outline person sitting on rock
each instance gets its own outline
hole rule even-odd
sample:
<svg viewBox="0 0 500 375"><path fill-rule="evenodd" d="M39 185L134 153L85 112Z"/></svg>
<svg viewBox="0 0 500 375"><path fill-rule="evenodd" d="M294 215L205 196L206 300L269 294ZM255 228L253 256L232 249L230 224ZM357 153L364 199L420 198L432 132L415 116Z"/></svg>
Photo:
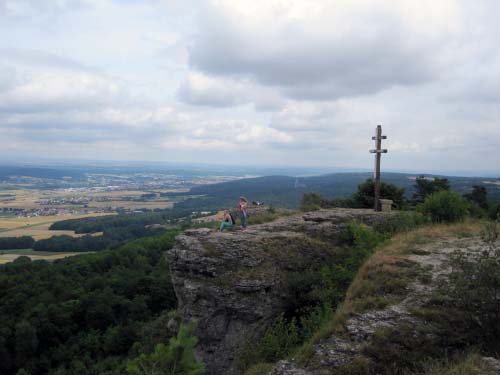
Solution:
<svg viewBox="0 0 500 375"><path fill-rule="evenodd" d="M222 232L226 227L231 227L235 226L236 223L232 215L229 211L230 210L225 210L224 212L223 221L221 222L219 230Z"/></svg>
<svg viewBox="0 0 500 375"><path fill-rule="evenodd" d="M247 208L248 202L246 198L244 197L240 197L239 207L241 224L241 228L242 230L246 230L247 225L246 220L247 222Z"/></svg>

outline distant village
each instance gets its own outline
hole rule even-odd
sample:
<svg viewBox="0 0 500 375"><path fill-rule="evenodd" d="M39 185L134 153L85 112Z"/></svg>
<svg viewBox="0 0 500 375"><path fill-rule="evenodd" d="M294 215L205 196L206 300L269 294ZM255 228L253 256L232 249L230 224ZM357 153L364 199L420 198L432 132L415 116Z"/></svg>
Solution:
<svg viewBox="0 0 500 375"><path fill-rule="evenodd" d="M1 201L5 206L0 205L0 215L16 216L25 218L47 216L87 215L113 213L136 213L150 211L152 206L155 202L167 204L168 198L164 197L163 191L169 191L181 189L188 189L197 185L203 185L232 180L238 177L229 176L196 175L192 174L182 175L154 173L137 173L103 174L86 173L84 178L65 177L61 178L37 177L18 175L12 175L0 177L0 193ZM28 204L14 204L18 198L15 193L16 189L37 191L41 193L40 198L33 200ZM203 216L210 213L193 212L191 217ZM142 194L127 194L127 191L142 191ZM147 202L144 207L132 202ZM46 194L53 191L55 194Z"/></svg>
<svg viewBox="0 0 500 375"><path fill-rule="evenodd" d="M60 216L75 215L88 214L105 213L109 213L116 212L116 209L109 207L105 207L99 208L95 207L89 208L70 208L44 207L28 209L16 208L9 207L5 208L0 208L0 213L7 214L12 214L19 217L27 217L52 216Z"/></svg>

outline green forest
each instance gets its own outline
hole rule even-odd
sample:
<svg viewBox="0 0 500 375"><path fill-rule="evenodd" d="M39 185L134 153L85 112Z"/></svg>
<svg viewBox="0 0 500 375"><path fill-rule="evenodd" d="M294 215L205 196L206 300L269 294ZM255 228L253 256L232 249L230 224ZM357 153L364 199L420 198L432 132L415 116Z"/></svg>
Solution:
<svg viewBox="0 0 500 375"><path fill-rule="evenodd" d="M53 262L32 261L27 257L20 257L16 261L0 266L0 374L5 375L24 374L85 375L124 374L128 359L145 352L151 352L157 343L168 343L169 338L166 326L176 305L176 298L170 282L168 267L164 258L164 251L171 247L177 231L171 230L161 235L133 241L117 248L83 256L77 256Z"/></svg>

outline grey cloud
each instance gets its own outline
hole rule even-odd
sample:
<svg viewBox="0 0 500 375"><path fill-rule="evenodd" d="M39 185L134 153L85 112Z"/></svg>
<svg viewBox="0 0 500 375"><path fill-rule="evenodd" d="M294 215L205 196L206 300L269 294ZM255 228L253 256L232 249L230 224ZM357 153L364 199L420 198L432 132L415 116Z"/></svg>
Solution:
<svg viewBox="0 0 500 375"><path fill-rule="evenodd" d="M270 126L276 129L297 132L323 132L327 131L332 127L332 123L336 120L336 113L334 105L326 105L320 106L313 104L302 103L300 104L293 104L291 103L282 110L273 114L270 120Z"/></svg>
<svg viewBox="0 0 500 375"><path fill-rule="evenodd" d="M261 112L275 111L279 109L283 106L283 101L280 96L271 90L248 80L240 80L218 77L208 77L201 74L191 74L186 78L177 91L178 99L186 103L193 105L216 107L230 107L242 104L253 103L255 110Z"/></svg>
<svg viewBox="0 0 500 375"><path fill-rule="evenodd" d="M68 114L64 116L59 116L55 114L38 116L30 115L21 116L15 122L4 120L0 133L5 132L5 134L15 135L18 141L35 142L57 142L89 144L104 141L108 142L132 140L138 144L150 145L158 142L159 138L173 132L166 127L159 127L153 122L146 123L141 126L132 126L118 122L113 122L98 113L91 112L84 115L88 118L82 118L81 114Z"/></svg>
<svg viewBox="0 0 500 375"><path fill-rule="evenodd" d="M262 84L278 87L285 96L297 99L324 100L335 99L342 97L372 94L395 85L414 85L435 79L437 67L433 57L433 40L419 40L418 35L412 35L400 20L373 16L369 20L374 33L366 35L366 30L354 30L344 38L339 38L333 35L308 35L299 28L290 27L277 35L259 30L254 35L246 33L239 28L237 19L231 19L211 8L202 13L199 32L194 39L189 52L189 60L192 67L208 74L224 76L248 76Z"/></svg>

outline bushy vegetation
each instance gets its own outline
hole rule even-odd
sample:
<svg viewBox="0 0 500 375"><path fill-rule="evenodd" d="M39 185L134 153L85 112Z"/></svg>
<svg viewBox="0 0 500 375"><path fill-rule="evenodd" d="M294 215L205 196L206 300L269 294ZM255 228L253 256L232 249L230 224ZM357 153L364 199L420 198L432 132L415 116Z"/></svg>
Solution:
<svg viewBox="0 0 500 375"><path fill-rule="evenodd" d="M488 215L491 220L499 220L500 218L500 203L496 203L498 204L491 205L489 209Z"/></svg>
<svg viewBox="0 0 500 375"><path fill-rule="evenodd" d="M429 195L419 207L419 210L424 214L429 216L433 222L455 222L464 220L464 219L468 213L468 205L461 195L455 192L451 192L446 190L443 190Z"/></svg>
<svg viewBox="0 0 500 375"><path fill-rule="evenodd" d="M411 200L405 199L405 189L386 182L381 182L381 198L392 200L395 209L412 210L416 208L434 222L450 222L459 221L468 215L474 218L487 218L496 219L500 214L500 203L494 204L490 203L487 189L480 185L473 185L471 191L462 195L450 191L450 184L448 178L429 178L422 176L416 178L414 187L415 191ZM300 205L301 211L313 211L322 208L372 208L374 204L374 183L372 179L368 179L359 185L357 191L349 198L328 199L318 193L307 193L303 195Z"/></svg>
<svg viewBox="0 0 500 375"><path fill-rule="evenodd" d="M458 250L452 255L450 260L451 272L447 277L443 278L440 289L434 301L434 307L441 306L441 310L454 316L453 321L460 320L459 328L449 329L448 340L450 344L461 346L462 345L478 347L484 352L491 354L496 354L500 345L500 247L498 241L500 234L500 229L497 223L487 223L483 232L483 238L487 246L479 251L472 250L467 252ZM439 320L439 324L449 327L443 315Z"/></svg>
<svg viewBox="0 0 500 375"><path fill-rule="evenodd" d="M416 228L421 225L429 223L430 219L426 216L418 212L412 211L401 211L391 216L386 218L382 221L375 223L373 227L377 232L382 233L387 236L402 232L408 231Z"/></svg>
<svg viewBox="0 0 500 375"><path fill-rule="evenodd" d="M51 263L44 261L31 261L26 257L20 257L16 261L0 266L0 374L13 375L22 369L30 375L98 375L125 374L126 359L134 342L149 342L149 347L163 341L155 341L147 327L163 313L176 307L176 301L163 251L172 246L176 231L170 231L163 235L130 242L117 249L68 258Z"/></svg>
<svg viewBox="0 0 500 375"><path fill-rule="evenodd" d="M367 179L366 181L359 185L357 191L352 196L353 207L360 208L374 208L374 191L375 187L373 179ZM399 209L404 207L406 203L405 196L404 198L405 188L399 188L391 183L381 182L380 187L380 198L392 200L394 207Z"/></svg>
<svg viewBox="0 0 500 375"><path fill-rule="evenodd" d="M418 176L415 181L415 192L412 198L415 203L421 203L429 196L437 192L442 191L450 191L450 186L448 178L428 178L424 176Z"/></svg>
<svg viewBox="0 0 500 375"><path fill-rule="evenodd" d="M127 364L127 373L131 375L199 375L204 373L204 366L195 359L194 349L198 339L192 335L192 327L182 325L175 337L171 337L168 344L160 343L156 345L153 352L149 353L142 353Z"/></svg>
<svg viewBox="0 0 500 375"><path fill-rule="evenodd" d="M350 198L342 198L328 199L317 193L305 193L302 198L300 204L300 209L303 211L311 211L323 208L333 208L337 207L344 208L374 208L374 182L372 179L368 179L359 185L356 192L354 192ZM381 199L389 199L393 201L393 205L399 209L406 206L406 201L404 197L405 188L399 188L391 183L381 182Z"/></svg>
<svg viewBox="0 0 500 375"><path fill-rule="evenodd" d="M484 210L488 210L489 206L487 189L484 186L474 185L471 192L463 195L465 199L472 203L476 205L480 208Z"/></svg>

